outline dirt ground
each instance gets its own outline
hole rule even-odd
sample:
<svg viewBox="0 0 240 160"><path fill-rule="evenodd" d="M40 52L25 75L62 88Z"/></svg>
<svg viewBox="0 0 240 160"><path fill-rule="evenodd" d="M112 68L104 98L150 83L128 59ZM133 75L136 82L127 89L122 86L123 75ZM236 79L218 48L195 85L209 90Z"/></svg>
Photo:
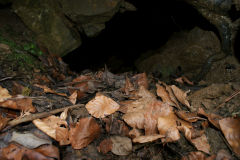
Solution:
<svg viewBox="0 0 240 160"><path fill-rule="evenodd" d="M0 43L0 152L0 159L9 160L31 159L46 160L60 159L67 160L80 160L135 159L143 159L164 160L177 159L200 160L210 159L225 160L240 159L240 63L233 55L212 64L211 68L205 77L198 83L194 83L182 74L177 79L170 76L168 82L153 74L139 73L135 71L119 74L112 73L105 67L96 72L86 70L79 73L72 72L60 58L41 53L35 45L33 34L25 28L23 24L6 10L1 10L0 15L1 36ZM26 47L30 44L30 49Z"/></svg>

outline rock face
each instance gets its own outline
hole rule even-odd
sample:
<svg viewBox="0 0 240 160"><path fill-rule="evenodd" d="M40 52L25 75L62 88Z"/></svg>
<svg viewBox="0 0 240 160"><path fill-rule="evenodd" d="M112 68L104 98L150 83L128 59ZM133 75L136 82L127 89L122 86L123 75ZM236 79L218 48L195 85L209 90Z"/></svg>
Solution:
<svg viewBox="0 0 240 160"><path fill-rule="evenodd" d="M49 52L55 54L59 56L63 56L75 49L81 45L81 38L79 32L83 32L89 37L95 36L102 31L105 27L105 22L109 21L113 17L115 13L124 9L132 10L136 9L132 5L128 3L123 0L79 0L15 0L13 3L13 8L16 14L22 19L26 26L36 33L38 42L43 46L48 49Z"/></svg>
<svg viewBox="0 0 240 160"><path fill-rule="evenodd" d="M160 73L162 77L167 77L172 74L175 74L180 67L182 72L189 75L190 77L196 75L200 70L202 66L206 61L209 56L215 54L220 53L221 49L220 43L217 37L213 32L209 31L205 31L199 28L195 28L188 32L177 33L171 37L169 41L163 47L156 51L153 51L152 55L145 59L141 58L136 61L137 68L141 71L156 73Z"/></svg>
<svg viewBox="0 0 240 160"><path fill-rule="evenodd" d="M47 48L50 53L62 56L76 48L81 44L80 36L79 33L74 30L70 25L67 19L63 15L60 11L60 7L57 2L58 1L53 0L49 1L50 0L18 0L13 2L13 8L16 13L31 30L36 33L38 42L40 42L43 46Z"/></svg>
<svg viewBox="0 0 240 160"><path fill-rule="evenodd" d="M105 22L109 21L113 16L114 14L118 12L120 8L125 2L122 0L110 0L112 1L106 0L58 0L61 4L64 14L74 22L76 23L79 29L84 31L87 36L91 37L95 36L105 28Z"/></svg>

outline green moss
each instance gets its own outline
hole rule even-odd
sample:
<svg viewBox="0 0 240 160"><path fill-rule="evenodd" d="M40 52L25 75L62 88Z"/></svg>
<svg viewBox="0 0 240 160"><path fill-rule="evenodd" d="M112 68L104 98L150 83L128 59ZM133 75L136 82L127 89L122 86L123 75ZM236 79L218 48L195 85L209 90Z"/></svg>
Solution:
<svg viewBox="0 0 240 160"><path fill-rule="evenodd" d="M21 94L25 96L29 96L31 94L32 90L30 88L26 87L24 87Z"/></svg>
<svg viewBox="0 0 240 160"><path fill-rule="evenodd" d="M13 53L7 54L6 53L5 60L12 63L10 64L15 67L13 68L17 68L20 67L20 69L27 70L32 70L35 68L41 69L41 71L43 67L42 67L38 57L43 55L43 52L32 42L25 43L21 44L17 43L9 38L8 39L3 36L2 35L0 31L0 42L9 46L12 52Z"/></svg>

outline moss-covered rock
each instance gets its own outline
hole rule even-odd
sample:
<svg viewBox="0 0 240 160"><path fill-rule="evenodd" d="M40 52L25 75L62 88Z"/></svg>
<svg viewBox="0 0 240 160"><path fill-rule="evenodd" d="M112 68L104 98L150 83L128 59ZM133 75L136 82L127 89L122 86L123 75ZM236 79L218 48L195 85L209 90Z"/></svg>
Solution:
<svg viewBox="0 0 240 160"><path fill-rule="evenodd" d="M59 56L63 56L80 46L81 42L80 36L78 32L73 28L72 28L70 23L63 15L60 11L60 8L57 1L53 0L49 1L50 0L19 0L13 2L13 8L15 12L32 31L36 33L39 44L40 43L47 48L50 53L55 54Z"/></svg>

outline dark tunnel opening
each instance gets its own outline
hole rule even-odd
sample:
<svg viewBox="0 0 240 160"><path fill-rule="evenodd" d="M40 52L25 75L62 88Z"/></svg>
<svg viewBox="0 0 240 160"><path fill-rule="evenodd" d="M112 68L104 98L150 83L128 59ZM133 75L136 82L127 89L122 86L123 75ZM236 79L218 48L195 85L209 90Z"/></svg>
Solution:
<svg viewBox="0 0 240 160"><path fill-rule="evenodd" d="M89 38L83 35L82 35L82 46L62 58L69 66L73 70L78 72L87 69L98 70L100 66L102 68L105 63L112 72L123 72L135 69L134 62L142 53L159 48L166 42L173 33L185 30L189 30L196 26L198 26L205 30L210 30L217 33L216 28L205 19L191 6L181 1L176 0L166 1L145 1L138 1L131 0L129 1L137 7L137 11L116 14L113 19L106 23L106 27L96 38Z"/></svg>

